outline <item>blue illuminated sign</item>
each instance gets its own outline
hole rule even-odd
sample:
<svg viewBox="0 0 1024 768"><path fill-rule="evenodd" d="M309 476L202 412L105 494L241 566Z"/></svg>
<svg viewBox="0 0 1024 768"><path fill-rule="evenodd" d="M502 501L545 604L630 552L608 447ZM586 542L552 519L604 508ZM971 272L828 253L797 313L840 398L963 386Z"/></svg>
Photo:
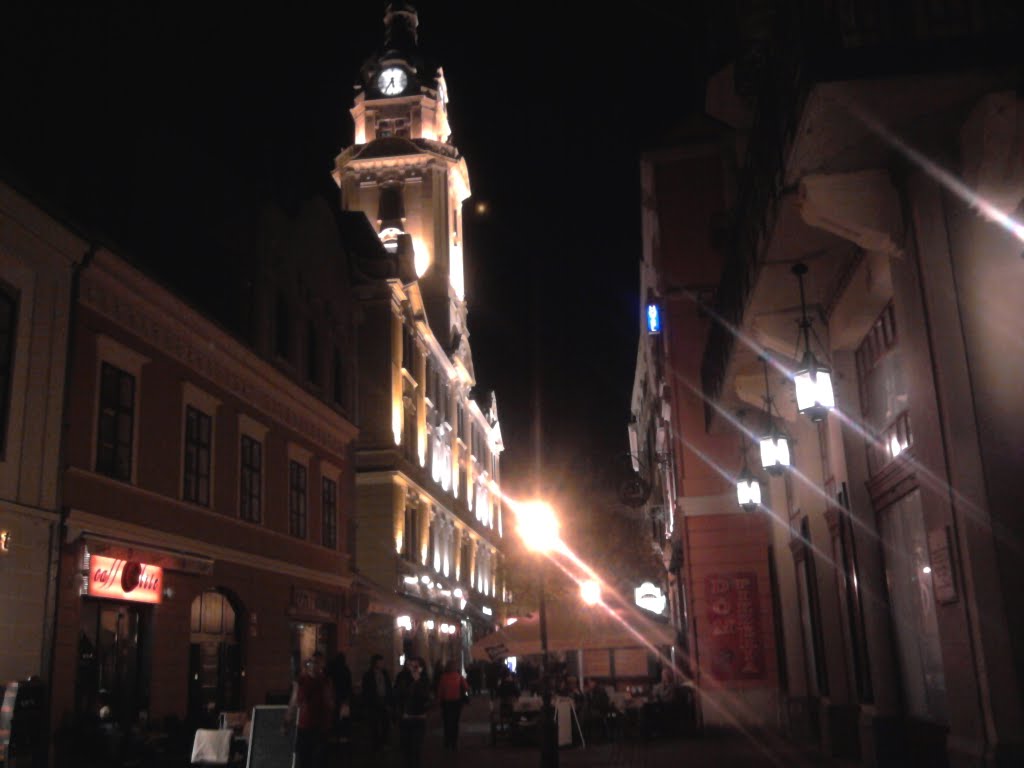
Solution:
<svg viewBox="0 0 1024 768"><path fill-rule="evenodd" d="M660 309L657 304L647 304L646 316L647 318L647 330L649 334L655 334L660 333L661 327Z"/></svg>

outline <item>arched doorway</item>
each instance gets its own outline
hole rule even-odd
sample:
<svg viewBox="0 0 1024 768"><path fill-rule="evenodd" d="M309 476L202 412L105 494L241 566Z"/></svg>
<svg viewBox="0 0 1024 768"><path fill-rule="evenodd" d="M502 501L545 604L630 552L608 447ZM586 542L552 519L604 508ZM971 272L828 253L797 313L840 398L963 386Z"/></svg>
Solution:
<svg viewBox="0 0 1024 768"><path fill-rule="evenodd" d="M242 607L223 590L213 589L197 595L191 604L189 698L189 715L194 721L212 723L219 712L238 710L241 704L241 637L239 617Z"/></svg>

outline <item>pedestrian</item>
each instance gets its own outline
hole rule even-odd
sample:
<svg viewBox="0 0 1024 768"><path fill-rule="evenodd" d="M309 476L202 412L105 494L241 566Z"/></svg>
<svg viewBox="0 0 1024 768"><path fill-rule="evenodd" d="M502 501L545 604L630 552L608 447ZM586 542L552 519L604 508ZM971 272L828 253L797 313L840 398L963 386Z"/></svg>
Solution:
<svg viewBox="0 0 1024 768"><path fill-rule="evenodd" d="M437 684L438 698L442 710L443 728L443 745L445 749L455 750L457 746L459 724L462 708L469 695L469 686L465 678L460 672L456 661L449 661L445 666Z"/></svg>
<svg viewBox="0 0 1024 768"><path fill-rule="evenodd" d="M404 768L420 768L426 728L426 715L431 697L431 689L429 680L425 670L425 661L419 657L413 657L407 661L406 668L396 679L395 691L399 717L399 734Z"/></svg>
<svg viewBox="0 0 1024 768"><path fill-rule="evenodd" d="M371 746L374 751L378 751L387 746L390 730L392 691L390 678L383 666L383 657L379 654L373 654L369 667L363 677L361 694L370 730Z"/></svg>
<svg viewBox="0 0 1024 768"><path fill-rule="evenodd" d="M326 673L332 684L335 704L333 722L333 730L340 743L348 742L350 735L348 731L350 723L352 686L352 677L344 652L339 652L327 666Z"/></svg>
<svg viewBox="0 0 1024 768"><path fill-rule="evenodd" d="M476 696L480 694L482 690L482 684L483 672L481 662L477 661L472 663L467 672L468 681L473 695Z"/></svg>
<svg viewBox="0 0 1024 768"><path fill-rule="evenodd" d="M332 686L324 672L324 655L317 650L305 664L302 672L294 682L286 716L286 723L290 724L297 721L297 727L295 748L296 768L327 768L327 738L333 719L334 703Z"/></svg>

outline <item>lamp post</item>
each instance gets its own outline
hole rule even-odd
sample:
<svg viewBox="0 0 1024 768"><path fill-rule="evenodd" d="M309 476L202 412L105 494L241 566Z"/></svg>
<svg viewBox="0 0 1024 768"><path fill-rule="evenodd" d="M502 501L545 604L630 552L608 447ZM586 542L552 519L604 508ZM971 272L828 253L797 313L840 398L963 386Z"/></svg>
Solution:
<svg viewBox="0 0 1024 768"><path fill-rule="evenodd" d="M540 739L542 768L557 768L559 760L552 702L549 668L545 582L545 568L543 562L539 570L539 613L543 672L542 681L542 703ZM550 504L538 501L517 505L515 510L517 517L517 530L527 548L534 552L546 555L560 545L558 521Z"/></svg>

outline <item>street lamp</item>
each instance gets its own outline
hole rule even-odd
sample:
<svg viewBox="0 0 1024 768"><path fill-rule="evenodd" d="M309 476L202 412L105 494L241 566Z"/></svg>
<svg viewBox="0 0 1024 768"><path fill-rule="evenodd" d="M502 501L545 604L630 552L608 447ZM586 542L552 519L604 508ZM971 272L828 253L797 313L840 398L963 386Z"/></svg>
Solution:
<svg viewBox="0 0 1024 768"><path fill-rule="evenodd" d="M599 583L595 580L588 580L580 583L581 600L588 606L593 606L601 602L601 588Z"/></svg>
<svg viewBox="0 0 1024 768"><path fill-rule="evenodd" d="M550 682L545 585L545 568L543 562L538 570L539 584L539 612L543 675L542 679L541 746L541 768L558 768L558 756ZM517 530L526 547L533 552L546 555L560 547L559 524L551 505L541 500L516 505Z"/></svg>

